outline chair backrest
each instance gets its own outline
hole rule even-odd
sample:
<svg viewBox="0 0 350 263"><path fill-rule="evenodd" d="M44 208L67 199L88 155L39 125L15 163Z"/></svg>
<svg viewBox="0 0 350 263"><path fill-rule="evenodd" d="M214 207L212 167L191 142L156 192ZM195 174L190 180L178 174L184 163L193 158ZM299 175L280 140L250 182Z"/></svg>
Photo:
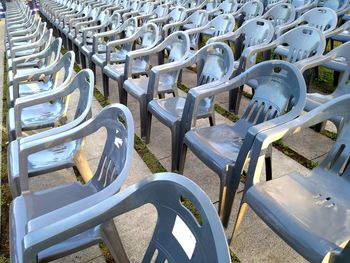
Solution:
<svg viewBox="0 0 350 263"><path fill-rule="evenodd" d="M142 26L141 31L142 31L140 35L141 41L141 48L148 48L154 46L159 40L159 29L155 24L150 22L150 23L145 24Z"/></svg>
<svg viewBox="0 0 350 263"><path fill-rule="evenodd" d="M285 56L287 61L294 63L303 59L308 58L314 56L321 56L325 49L326 41L324 35L317 29L313 27L305 26L300 26L287 32L277 39L276 42L280 45L275 49L275 53ZM279 52L279 46L283 49L287 49L287 53Z"/></svg>
<svg viewBox="0 0 350 263"><path fill-rule="evenodd" d="M184 7L180 6L176 6L168 15L169 16L168 23L172 23L182 21L185 19L186 15L186 9Z"/></svg>
<svg viewBox="0 0 350 263"><path fill-rule="evenodd" d="M286 24L288 24L294 21L296 14L295 7L289 3L280 3L275 5L264 14L263 17L264 19L268 20L272 23L274 27Z"/></svg>
<svg viewBox="0 0 350 263"><path fill-rule="evenodd" d="M340 11L344 10L349 5L349 1L347 0L322 0L318 1L318 6L327 7L337 12Z"/></svg>
<svg viewBox="0 0 350 263"><path fill-rule="evenodd" d="M145 2L142 6L140 10L140 13L143 14L149 14L154 10L155 4L156 3L150 2Z"/></svg>
<svg viewBox="0 0 350 263"><path fill-rule="evenodd" d="M233 15L229 14L222 14L216 17L207 24L207 28L215 29L214 30L213 36L220 36L226 33L231 32L232 32L235 26L235 19Z"/></svg>
<svg viewBox="0 0 350 263"><path fill-rule="evenodd" d="M245 22L236 32L241 37L242 41L241 53L242 51L249 47L264 43L269 43L273 39L274 33L274 28L271 22L267 20L259 18L256 18ZM238 57L239 54L234 54ZM241 51L236 51L239 52Z"/></svg>
<svg viewBox="0 0 350 263"><path fill-rule="evenodd" d="M208 14L206 11L202 10L197 10L189 16L186 20L187 24L189 25L187 29L190 28L194 28L198 27L203 26L203 25L208 23Z"/></svg>
<svg viewBox="0 0 350 263"><path fill-rule="evenodd" d="M234 70L234 60L232 51L228 45L223 43L216 42L209 44L202 48L191 57L187 60L195 60L197 65L197 85L203 85L226 77L229 78Z"/></svg>
<svg viewBox="0 0 350 263"><path fill-rule="evenodd" d="M105 10L101 11L96 19L97 20L97 24L100 25L107 25L105 24L110 23L111 19L110 12L108 10Z"/></svg>
<svg viewBox="0 0 350 263"><path fill-rule="evenodd" d="M168 5L162 4L164 5L158 5L155 9L153 13L154 13L154 18L158 18L166 16L168 13L169 9Z"/></svg>
<svg viewBox="0 0 350 263"><path fill-rule="evenodd" d="M61 50L62 42L61 38L57 38L52 42L47 50L46 50L44 55L42 56L44 57L43 62L43 66L45 66L45 67L52 64L59 59L60 54Z"/></svg>
<svg viewBox="0 0 350 263"><path fill-rule="evenodd" d="M308 26L314 27L318 29L322 32L327 32L331 31L335 29L337 25L337 19L338 21L337 15L335 11L329 8L325 7L318 7L310 10L305 13L298 19L299 23L307 23Z"/></svg>
<svg viewBox="0 0 350 263"><path fill-rule="evenodd" d="M168 36L160 45L165 47L169 49L168 61L171 62L176 61L180 59L183 59L189 51L190 47L189 38L187 34L183 32L179 31L181 32L176 32Z"/></svg>
<svg viewBox="0 0 350 263"><path fill-rule="evenodd" d="M254 95L243 115L237 122L235 126L240 127L242 134L246 134L248 130L251 126L259 124L263 122L268 121L285 114L291 110L297 108L301 110L304 106L306 97L306 87L304 79L298 69L286 61L268 61L257 64L240 75L244 74L244 82L247 83L255 82L256 84Z"/></svg>
<svg viewBox="0 0 350 263"><path fill-rule="evenodd" d="M245 21L258 17L262 15L264 11L264 8L262 2L259 0L251 0L243 5L237 12L243 15L243 18L241 18Z"/></svg>
<svg viewBox="0 0 350 263"><path fill-rule="evenodd" d="M89 14L88 16L90 20L96 20L98 17L100 13L100 8L93 8Z"/></svg>
<svg viewBox="0 0 350 263"><path fill-rule="evenodd" d="M124 213L147 204L152 204L156 209L158 217L155 229L144 257L143 262L160 262L221 262L230 263L230 257L227 243L224 232L216 211L206 194L195 184L185 177L169 173L157 174L147 179L140 182L135 186L126 190L124 199L114 206L117 208L110 211L119 211L116 213L110 213L111 218L118 214ZM184 202L191 202L198 212L198 219L191 212L184 204ZM188 243L182 238L185 234L188 238Z"/></svg>
<svg viewBox="0 0 350 263"><path fill-rule="evenodd" d="M224 0L218 7L218 9L222 12L220 13L227 14L232 13L236 11L238 7L237 1L235 0Z"/></svg>
<svg viewBox="0 0 350 263"><path fill-rule="evenodd" d="M114 30L119 27L122 19L121 20L121 16L118 12L114 12L111 16L110 18L109 27L112 30Z"/></svg>

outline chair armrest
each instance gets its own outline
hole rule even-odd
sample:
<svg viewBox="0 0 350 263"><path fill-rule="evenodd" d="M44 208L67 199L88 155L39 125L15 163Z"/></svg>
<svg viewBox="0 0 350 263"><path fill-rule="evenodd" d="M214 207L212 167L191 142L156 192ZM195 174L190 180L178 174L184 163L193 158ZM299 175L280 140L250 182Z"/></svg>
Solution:
<svg viewBox="0 0 350 263"><path fill-rule="evenodd" d="M293 22L285 25L278 26L276 29L276 38L278 38L279 37L289 29L296 27L300 22L300 19L298 19Z"/></svg>
<svg viewBox="0 0 350 263"><path fill-rule="evenodd" d="M345 31L350 29L350 21L347 21L347 22L332 31L325 33L325 35L326 39L327 39L334 36L339 34Z"/></svg>
<svg viewBox="0 0 350 263"><path fill-rule="evenodd" d="M208 44L215 42L221 42L228 41L235 42L238 38L240 34L237 33L237 31L233 32L229 32L220 36L212 37L207 41L207 45Z"/></svg>
<svg viewBox="0 0 350 263"><path fill-rule="evenodd" d="M199 33L208 28L208 26L206 25L203 26L191 29L186 30L185 32L189 34L187 35L191 35L194 34Z"/></svg>
<svg viewBox="0 0 350 263"><path fill-rule="evenodd" d="M167 14L166 16L153 19L152 19L148 22L156 23L154 24L165 22L169 19L169 17Z"/></svg>

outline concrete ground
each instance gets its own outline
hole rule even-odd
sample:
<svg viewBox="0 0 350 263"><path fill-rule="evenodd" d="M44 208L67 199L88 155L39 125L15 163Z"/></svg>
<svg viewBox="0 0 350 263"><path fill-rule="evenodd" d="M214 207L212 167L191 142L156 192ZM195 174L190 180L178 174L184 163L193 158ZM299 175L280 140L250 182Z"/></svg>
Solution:
<svg viewBox="0 0 350 263"><path fill-rule="evenodd" d="M305 260L294 251L263 223L252 211L249 209L239 232L236 242L232 245L231 249L242 262L305 262ZM156 210L150 206L145 206L114 219L131 262L140 262L150 239L156 220ZM285 143L310 160L320 160L332 144L331 140L307 128L299 134L285 139ZM219 180L218 176L209 169L193 154L189 152L187 157L184 175L194 181L206 192L214 204L218 200ZM151 141L148 146L150 150L167 170L170 170L171 159L170 154L170 130L153 117ZM65 169L56 172L31 178L30 183L30 190L35 191L52 187L77 180L72 169ZM275 178L296 170L308 174L309 170L274 148L273 153L273 174ZM99 155L104 145L104 139L105 135L102 130L87 138L85 152L92 169L96 169L99 159ZM94 246L54 262L106 262L98 246ZM132 168L123 188L133 184L151 174L149 169L138 154L134 151ZM129 107L133 114L137 135L140 135L139 127L140 127L138 102L129 95ZM110 85L111 94L109 100L113 103L119 102L116 83L111 80ZM190 86L195 77L193 71L185 70L183 78L185 85ZM102 109L99 103L95 98L92 105L92 112L94 117ZM97 81L96 87L102 92L102 77L100 71L97 67L96 77ZM75 93L72 97L71 107L68 112L69 117L74 113L74 102L79 96ZM218 97L217 102L226 108L228 95ZM232 214L236 215L241 196L239 192L235 201L235 206ZM229 123L230 121L216 113L217 123ZM244 110L248 102L247 98L243 98L240 115ZM232 222L226 231L227 236L230 236L232 229ZM0 58L2 62L3 50L3 43L0 43ZM207 127L208 121L199 121L198 125ZM4 25L3 20L0 24L0 35L4 32ZM0 85L4 84L1 77L7 77L0 74ZM0 72L3 72L3 63L0 63ZM0 95L3 90L0 86Z"/></svg>

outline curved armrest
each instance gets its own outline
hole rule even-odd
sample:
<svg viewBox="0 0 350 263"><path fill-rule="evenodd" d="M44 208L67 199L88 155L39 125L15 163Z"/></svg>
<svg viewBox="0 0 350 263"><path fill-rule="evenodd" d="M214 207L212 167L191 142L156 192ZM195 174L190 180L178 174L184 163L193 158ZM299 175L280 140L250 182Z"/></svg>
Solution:
<svg viewBox="0 0 350 263"><path fill-rule="evenodd" d="M327 39L334 36L339 34L345 31L350 29L350 21L347 21L347 22L332 31L325 33L325 35L326 39Z"/></svg>
<svg viewBox="0 0 350 263"><path fill-rule="evenodd" d="M185 32L189 34L187 35L191 35L194 34L199 33L208 28L208 25L205 25L203 26L191 29L186 30Z"/></svg>
<svg viewBox="0 0 350 263"><path fill-rule="evenodd" d="M153 19L152 19L148 22L156 23L154 24L166 22L169 18L169 17L167 14L166 16Z"/></svg>
<svg viewBox="0 0 350 263"><path fill-rule="evenodd" d="M277 27L276 31L276 35L277 39L279 37L289 29L296 27L300 22L300 19L298 19L293 22L288 24L282 25Z"/></svg>
<svg viewBox="0 0 350 263"><path fill-rule="evenodd" d="M69 27L71 28L77 26L78 23L79 25L79 22L83 22L88 20L90 18L86 16L84 17L80 17L74 18L69 21Z"/></svg>
<svg viewBox="0 0 350 263"><path fill-rule="evenodd" d="M212 37L207 41L207 45L208 44L215 42L220 42L229 41L234 42L239 38L240 34L236 31L234 32L229 32L220 36Z"/></svg>

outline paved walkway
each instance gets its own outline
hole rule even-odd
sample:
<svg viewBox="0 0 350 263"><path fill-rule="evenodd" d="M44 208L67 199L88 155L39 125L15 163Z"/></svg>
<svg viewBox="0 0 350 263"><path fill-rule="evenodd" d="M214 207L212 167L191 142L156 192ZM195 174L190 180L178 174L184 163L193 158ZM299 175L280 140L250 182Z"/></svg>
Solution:
<svg viewBox="0 0 350 263"><path fill-rule="evenodd" d="M253 212L249 210L240 230L237 240L232 246L232 250L242 262L306 262L302 258L272 232ZM156 219L155 209L151 206L146 206L114 219L128 254L132 262L140 262L151 236ZM308 129L300 134L284 140L289 146L309 159L319 160L333 142L329 139ZM189 151L184 174L198 184L206 192L213 202L218 201L219 178ZM166 169L170 170L170 131L153 117L151 141L148 146L151 151ZM65 169L60 171L36 177L30 179L30 189L35 191L77 180L72 169ZM279 177L291 171L310 172L306 168L274 149L273 154L273 167L274 177ZM99 154L103 148L105 135L103 130L87 138L85 151L92 168L95 169L99 159ZM98 246L93 247L54 262L106 262ZM133 164L124 188L151 174L149 169L136 152L134 152ZM133 114L137 134L139 135L139 109L137 101L129 96L129 107ZM185 71L183 78L185 85L190 86L196 75L191 71ZM118 102L116 82L111 81L110 85L111 91L110 102ZM95 98L92 105L93 117L102 109L100 105ZM102 92L102 76L97 68L97 88ZM227 103L227 96L219 96L217 100L224 108ZM228 123L227 119L217 113L217 123ZM235 202L234 214L235 216L241 195L239 193ZM73 94L71 105L75 105L74 101L78 99L78 94ZM3 42L0 46L0 61L2 61L3 51ZM0 34L3 34L4 21L0 21ZM72 115L75 110L73 106L68 112L68 116ZM202 120L198 125L208 125L208 121ZM232 223L227 230L227 235L231 235ZM247 105L248 100L244 97L241 105ZM2 74L0 75L0 85L3 85ZM326 146L321 147L320 139ZM245 107L243 106L240 113L241 115ZM0 96L3 89L0 86ZM0 67L2 73L3 62Z"/></svg>

